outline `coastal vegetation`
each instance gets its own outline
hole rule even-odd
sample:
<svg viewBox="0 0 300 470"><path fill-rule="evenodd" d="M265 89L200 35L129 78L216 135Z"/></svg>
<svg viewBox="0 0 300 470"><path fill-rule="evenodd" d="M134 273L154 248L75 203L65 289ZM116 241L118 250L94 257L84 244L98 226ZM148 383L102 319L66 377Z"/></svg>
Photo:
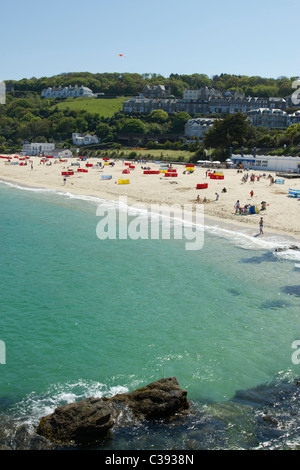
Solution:
<svg viewBox="0 0 300 470"><path fill-rule="evenodd" d="M124 147L131 146L122 140L122 135L133 135L138 136L133 145L143 150L144 154L166 158L172 154L173 161L194 161L206 156L209 148L214 159L225 160L229 155L230 149L235 153L241 152L242 147L245 153L252 153L254 147L259 152L280 155L300 155L300 125L295 124L287 128L273 129L252 126L242 114L226 116L219 115L205 116L219 118L206 135L203 143L196 138L189 141L184 138L184 126L188 119L201 116L182 112L172 115L160 110L155 110L148 115L127 115L122 112L122 102L131 96L138 96L146 85L162 84L170 88L171 94L177 98L182 97L184 89L197 89L204 86L217 88L223 91L240 91L250 96L288 96L293 92L292 84L296 77L280 77L276 79L259 77L238 76L226 74L210 77L204 74L181 75L173 74L166 78L156 74L123 74L115 73L93 74L87 72L62 74L52 77L33 78L6 82L7 90L5 106L0 104L0 153L10 153L21 151L22 141L37 142L55 142L57 148L73 148L72 132L95 134L102 140L100 144L86 147L80 152L93 156L98 156L105 151L127 151ZM96 98L41 99L41 91L47 87L77 85L87 86L100 96Z"/></svg>

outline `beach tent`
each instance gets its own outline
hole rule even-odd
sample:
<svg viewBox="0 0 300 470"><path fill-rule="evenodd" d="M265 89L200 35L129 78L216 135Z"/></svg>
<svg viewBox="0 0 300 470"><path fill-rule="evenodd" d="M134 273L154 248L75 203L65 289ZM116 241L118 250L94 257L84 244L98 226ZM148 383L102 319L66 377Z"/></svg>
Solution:
<svg viewBox="0 0 300 470"><path fill-rule="evenodd" d="M258 214L259 212L259 210L257 206L250 206L249 213L252 214Z"/></svg>

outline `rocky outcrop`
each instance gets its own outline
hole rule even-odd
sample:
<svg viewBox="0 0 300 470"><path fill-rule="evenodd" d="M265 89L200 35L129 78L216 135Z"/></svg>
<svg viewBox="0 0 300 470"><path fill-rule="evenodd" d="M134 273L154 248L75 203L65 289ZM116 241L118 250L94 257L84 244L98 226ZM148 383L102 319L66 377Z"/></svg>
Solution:
<svg viewBox="0 0 300 470"><path fill-rule="evenodd" d="M183 410L188 408L187 391L180 389L177 379L173 377L170 378L162 379L129 393L122 394L118 394L110 398L98 398L90 397L75 403L64 405L58 408L51 414L41 419L37 430L38 434L54 442L90 442L98 440L106 436L109 430L115 426L119 426L126 425L126 418L130 412L130 420L151 420L169 417Z"/></svg>
<svg viewBox="0 0 300 470"><path fill-rule="evenodd" d="M113 426L114 422L111 416L111 409L103 400L90 397L75 403L64 405L57 408L54 413L41 419L39 425L37 432L41 435L52 441L57 441L68 442L73 441L78 442L91 441L105 435L109 429Z"/></svg>
<svg viewBox="0 0 300 470"><path fill-rule="evenodd" d="M150 420L164 418L173 415L178 411L188 408L187 396L187 392L181 389L175 376L154 382L144 387L138 389L130 393L116 395L110 399L111 403L126 406L132 411L134 415L140 419L146 419Z"/></svg>

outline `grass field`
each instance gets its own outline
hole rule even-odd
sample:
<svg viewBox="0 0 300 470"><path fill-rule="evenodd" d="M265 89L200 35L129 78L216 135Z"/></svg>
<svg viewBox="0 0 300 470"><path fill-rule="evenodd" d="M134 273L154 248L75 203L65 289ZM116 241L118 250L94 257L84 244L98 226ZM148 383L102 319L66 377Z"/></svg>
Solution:
<svg viewBox="0 0 300 470"><path fill-rule="evenodd" d="M128 149L122 148L119 152L123 152L124 156L128 155L132 152L136 152L138 156L142 155L142 158L154 159L160 161L177 161L188 162L193 155L193 153L187 151L171 150L150 149L134 148Z"/></svg>
<svg viewBox="0 0 300 470"><path fill-rule="evenodd" d="M81 97L79 98L68 98L62 101L57 103L53 108L58 107L61 111L68 108L72 110L84 110L91 113L97 113L102 116L107 117L111 117L117 112L122 111L122 104L128 97L123 97L111 99L107 99L87 98Z"/></svg>

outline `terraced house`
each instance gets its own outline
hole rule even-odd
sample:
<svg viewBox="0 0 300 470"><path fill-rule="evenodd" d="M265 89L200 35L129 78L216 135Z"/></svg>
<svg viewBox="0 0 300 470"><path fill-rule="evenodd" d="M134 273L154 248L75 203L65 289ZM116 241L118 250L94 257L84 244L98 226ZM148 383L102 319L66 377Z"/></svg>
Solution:
<svg viewBox="0 0 300 470"><path fill-rule="evenodd" d="M151 87L147 87L147 96L142 94L135 98L124 101L123 106L123 113L132 114L138 113L145 114L151 113L154 109L161 109L170 114L184 111L190 114L233 114L237 112L247 113L250 111L262 108L280 109L284 110L286 107L286 99L280 98L246 97L243 93L231 92L223 92L214 89L202 88L198 90L184 90L183 98L177 99L171 96L162 98L151 95Z"/></svg>

